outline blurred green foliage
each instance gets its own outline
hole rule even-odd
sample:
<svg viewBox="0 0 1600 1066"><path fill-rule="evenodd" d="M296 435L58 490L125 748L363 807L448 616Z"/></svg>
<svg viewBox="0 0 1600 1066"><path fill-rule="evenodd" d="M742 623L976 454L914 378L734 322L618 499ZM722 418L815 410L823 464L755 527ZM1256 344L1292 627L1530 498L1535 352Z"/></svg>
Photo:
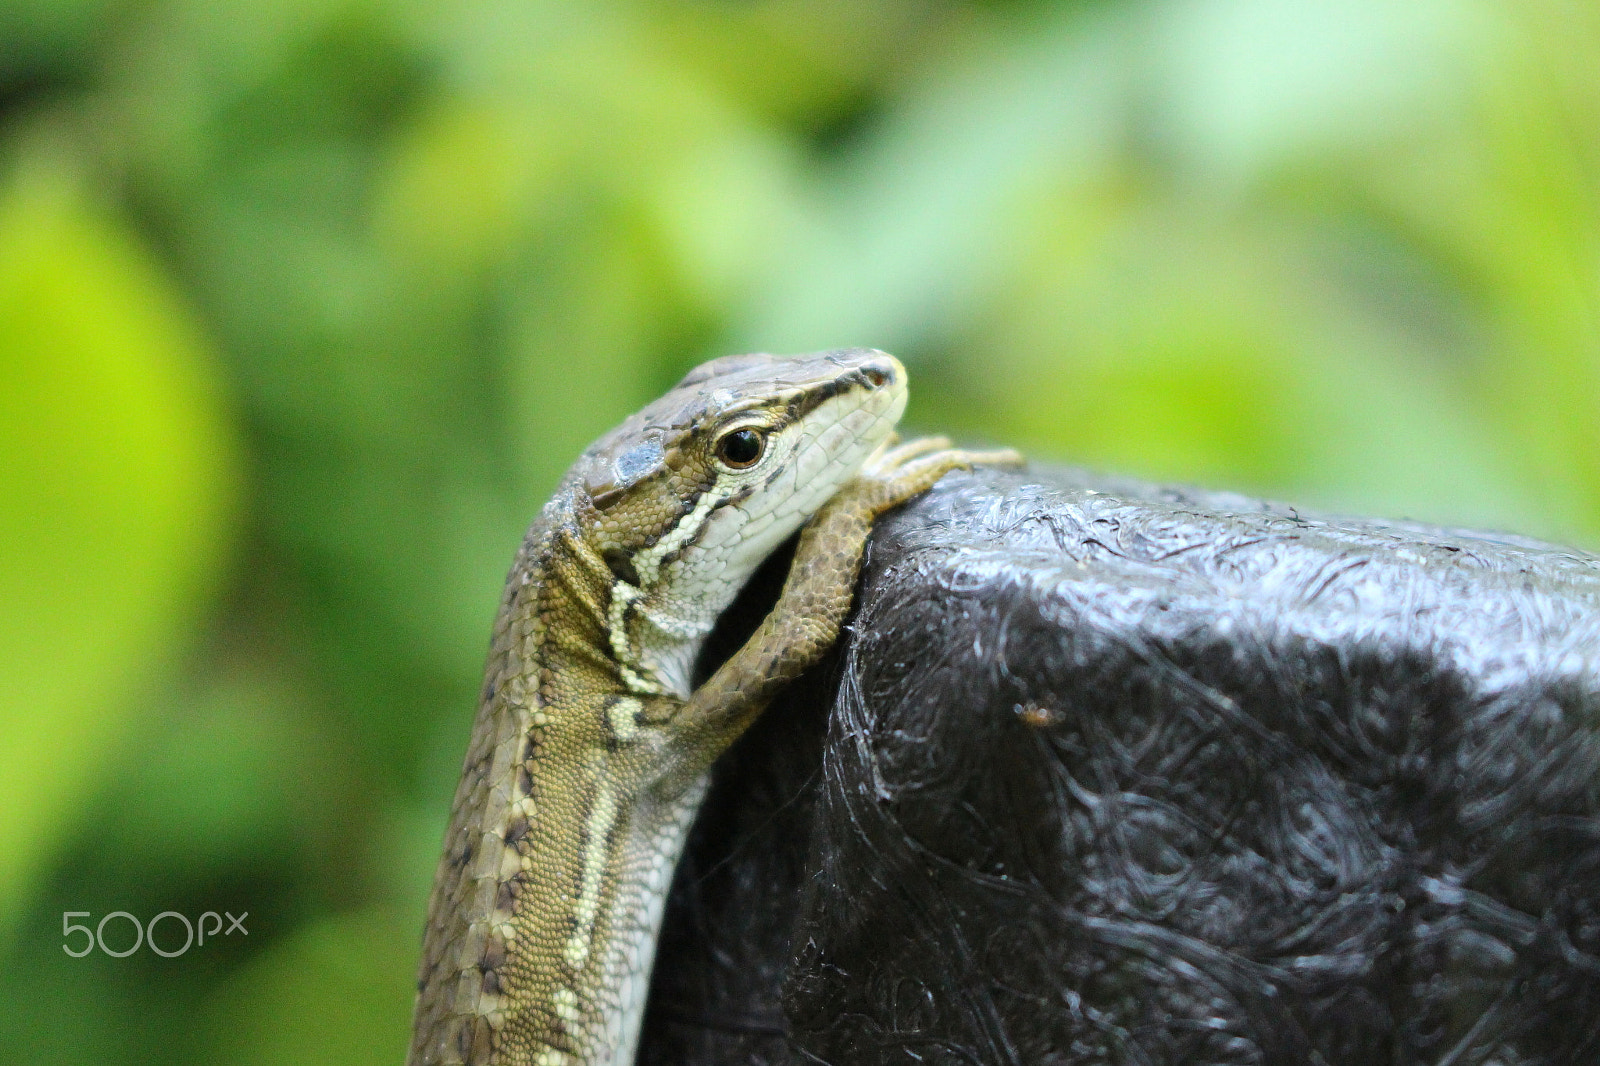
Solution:
<svg viewBox="0 0 1600 1066"><path fill-rule="evenodd" d="M1084 0L1068 3L955 0L0 0L0 805L0 1042L35 1063L397 1063L403 1050L423 902L466 735L497 586L525 524L583 445L700 359L727 351L873 344L904 356L915 378L910 422L1059 459L1275 494L1308 504L1504 527L1600 545L1600 7L1569 0ZM173 958L64 954L61 913L249 911L248 930Z"/></svg>

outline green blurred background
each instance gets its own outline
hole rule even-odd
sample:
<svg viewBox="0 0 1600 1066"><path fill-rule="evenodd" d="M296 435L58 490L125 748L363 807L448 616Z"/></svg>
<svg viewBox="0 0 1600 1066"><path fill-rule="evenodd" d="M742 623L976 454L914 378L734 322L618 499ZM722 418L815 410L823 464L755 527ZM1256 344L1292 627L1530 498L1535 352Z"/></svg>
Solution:
<svg viewBox="0 0 1600 1066"><path fill-rule="evenodd" d="M1273 494L1312 506L1498 526L1600 547L1600 6L1559 0L1015 0L612 0L0 0L0 1045L26 1063L399 1063L403 1055L424 898L466 737L497 588L523 528L581 446L706 356L867 344L897 352L912 367L912 425L1120 471ZM247 930L173 957L64 954L62 913L248 911Z"/></svg>

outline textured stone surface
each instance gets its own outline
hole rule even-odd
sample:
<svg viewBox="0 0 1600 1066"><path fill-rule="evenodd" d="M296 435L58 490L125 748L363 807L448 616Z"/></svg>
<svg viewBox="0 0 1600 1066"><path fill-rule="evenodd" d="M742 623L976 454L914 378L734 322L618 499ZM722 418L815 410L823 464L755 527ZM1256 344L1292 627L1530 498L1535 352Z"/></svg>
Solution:
<svg viewBox="0 0 1600 1066"><path fill-rule="evenodd" d="M722 768L673 892L640 1062L757 1063L1519 1064L1600 1062L1600 558L1517 538L1310 515L1233 496L1167 489L1066 471L959 474L879 525L847 644L766 715Z"/></svg>

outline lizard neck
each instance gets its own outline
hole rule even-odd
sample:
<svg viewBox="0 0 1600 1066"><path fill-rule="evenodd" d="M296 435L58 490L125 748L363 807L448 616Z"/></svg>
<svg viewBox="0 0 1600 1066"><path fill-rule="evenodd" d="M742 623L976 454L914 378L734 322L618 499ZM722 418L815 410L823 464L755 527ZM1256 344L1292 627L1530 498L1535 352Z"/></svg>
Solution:
<svg viewBox="0 0 1600 1066"><path fill-rule="evenodd" d="M510 761L518 770L503 824L484 826L486 837L503 841L499 873L512 897L510 908L498 908L484 929L485 961L497 963L496 995L480 997L479 1012L497 1022L495 1063L547 1066L623 1066L632 1062L644 1010L655 947L673 871L705 789L705 773L678 773L681 753L668 741L667 728L688 690L688 671L710 625L671 631L653 613L665 585L641 589L616 577L574 522L562 522L530 562L537 576L527 603L507 598L500 628L529 634L521 653L507 658L513 672L538 676L538 689Z"/></svg>

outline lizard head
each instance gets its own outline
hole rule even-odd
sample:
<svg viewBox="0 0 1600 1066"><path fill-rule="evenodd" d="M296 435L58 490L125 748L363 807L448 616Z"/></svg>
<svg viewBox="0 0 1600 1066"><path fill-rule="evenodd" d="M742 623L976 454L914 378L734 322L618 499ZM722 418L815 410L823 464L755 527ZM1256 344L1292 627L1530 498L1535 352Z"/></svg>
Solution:
<svg viewBox="0 0 1600 1066"><path fill-rule="evenodd" d="M699 366L667 393L595 443L572 470L572 482L590 503L580 519L618 579L644 590L660 589L663 607L690 607L671 601L693 596L696 615L720 612L766 556L801 526L889 437L906 403L906 372L897 359L878 350L846 349L789 357L760 354L724 357Z"/></svg>

